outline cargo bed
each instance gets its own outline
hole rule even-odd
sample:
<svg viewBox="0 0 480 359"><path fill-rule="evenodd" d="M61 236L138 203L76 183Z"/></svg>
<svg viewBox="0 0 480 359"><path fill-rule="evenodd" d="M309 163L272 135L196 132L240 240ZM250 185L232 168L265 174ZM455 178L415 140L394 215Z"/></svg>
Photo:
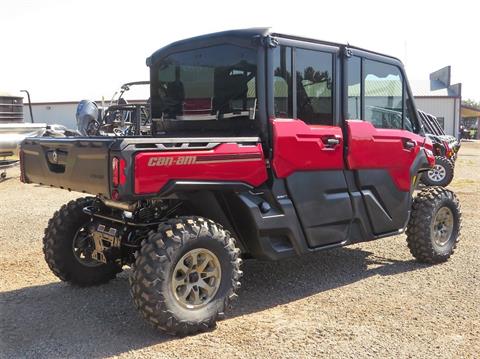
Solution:
<svg viewBox="0 0 480 359"><path fill-rule="evenodd" d="M215 137L211 138L193 137L182 138L156 137L88 137L54 138L41 137L43 138L27 138L22 142L20 155L22 180L26 183L34 183L102 196L109 198L111 194L112 157L122 158L125 162L125 169L124 174L127 178L125 186L120 189L121 194L126 198L130 199L134 192L134 182L135 158L139 152L153 152L157 153L164 152L176 153L186 151L209 151L222 144L258 145L260 139L256 137ZM144 177L148 175L146 169L142 169L137 175L145 173ZM155 181L155 175L147 181ZM165 171L158 166L160 172Z"/></svg>

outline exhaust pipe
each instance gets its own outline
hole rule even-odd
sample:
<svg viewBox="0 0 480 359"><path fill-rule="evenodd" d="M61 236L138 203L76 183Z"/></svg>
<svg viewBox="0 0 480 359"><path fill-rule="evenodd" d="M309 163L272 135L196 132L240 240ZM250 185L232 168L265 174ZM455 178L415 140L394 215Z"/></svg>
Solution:
<svg viewBox="0 0 480 359"><path fill-rule="evenodd" d="M102 201L106 206L126 211L131 212L135 210L137 206L137 202L133 203L123 202L114 201L106 198L101 198Z"/></svg>

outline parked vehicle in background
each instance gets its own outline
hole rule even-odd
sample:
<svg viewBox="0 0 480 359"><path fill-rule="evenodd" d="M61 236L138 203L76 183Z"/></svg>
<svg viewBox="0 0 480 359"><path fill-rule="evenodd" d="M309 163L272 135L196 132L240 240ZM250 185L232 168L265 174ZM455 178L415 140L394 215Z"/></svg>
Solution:
<svg viewBox="0 0 480 359"><path fill-rule="evenodd" d="M21 141L27 137L42 136L54 136L54 137L77 134L60 125L48 125L44 123L34 123L33 118L29 92L25 90L20 91L28 94L28 104L30 112L31 123L25 123L23 111L24 107L23 98L21 95L15 95L5 92L0 92L0 180L6 179L6 170L16 165L18 161L18 152Z"/></svg>
<svg viewBox="0 0 480 359"><path fill-rule="evenodd" d="M418 109L418 113L425 131L427 137L431 139L433 144L433 151L435 155L435 165L431 170L423 174L421 179L422 183L428 186L447 186L453 180L454 174L454 167L456 158L461 145L461 142L456 138L454 136L446 135L436 118L436 117Z"/></svg>
<svg viewBox="0 0 480 359"><path fill-rule="evenodd" d="M149 85L149 81L138 81L123 84L119 91L115 92L112 99L107 107L98 106L95 102L88 100L83 100L79 103L76 113L78 131L85 136L126 136L145 135L150 134L151 121L149 100L142 102L128 103L124 96L126 92L130 91L134 87L143 87Z"/></svg>
<svg viewBox="0 0 480 359"><path fill-rule="evenodd" d="M157 328L172 334L186 335L212 328L230 307L240 285L242 256L275 260L398 234L406 229L408 246L413 256L422 263L446 262L457 245L461 217L458 200L454 193L441 187L428 188L413 196L421 174L435 164L432 144L422 130L402 63L395 58L351 46L275 33L263 28L215 33L176 42L157 51L149 58L152 126L150 136L118 136L47 139L30 138L23 141L21 155L22 180L26 183L42 183L93 195L69 202L53 215L45 231L44 254L49 267L62 280L86 287L110 281L126 265L133 267L130 283L133 302L147 321Z"/></svg>

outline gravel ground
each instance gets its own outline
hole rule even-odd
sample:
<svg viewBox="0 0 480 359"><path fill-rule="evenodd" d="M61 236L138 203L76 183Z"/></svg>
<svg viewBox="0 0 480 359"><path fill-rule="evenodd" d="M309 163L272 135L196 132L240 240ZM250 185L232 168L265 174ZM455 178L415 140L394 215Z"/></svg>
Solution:
<svg viewBox="0 0 480 359"><path fill-rule="evenodd" d="M109 284L93 288L79 289L60 282L49 270L43 259L41 238L48 219L59 206L78 195L65 191L18 183L18 170L10 170L8 180L0 184L0 357L124 357L189 358L260 357L422 357L469 358L480 357L480 277L478 270L480 263L479 225L480 179L480 143L463 143L456 167L456 177L451 186L460 198L463 211L463 225L461 241L455 255L445 264L430 266L417 264L409 254L403 235L275 263L246 261L239 299L227 319L219 322L217 330L195 336L177 339L156 332L144 323L134 308L128 292L127 271Z"/></svg>

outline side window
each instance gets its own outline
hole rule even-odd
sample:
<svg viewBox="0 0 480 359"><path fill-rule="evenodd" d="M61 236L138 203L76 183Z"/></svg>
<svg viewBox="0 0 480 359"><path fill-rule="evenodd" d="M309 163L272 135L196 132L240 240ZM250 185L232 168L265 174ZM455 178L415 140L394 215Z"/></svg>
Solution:
<svg viewBox="0 0 480 359"><path fill-rule="evenodd" d="M282 46L278 46L273 50L274 84L274 104L275 116L278 118L293 118L292 90L292 50L290 47Z"/></svg>
<svg viewBox="0 0 480 359"><path fill-rule="evenodd" d="M409 96L407 91L405 91L405 100L406 104L405 109L404 128L408 131L416 133L420 132L419 131L419 126L417 120L417 118L414 113L414 110L412 102ZM406 88L406 86L403 87Z"/></svg>
<svg viewBox="0 0 480 359"><path fill-rule="evenodd" d="M361 59L355 56L348 59L347 69L348 77L348 87L347 94L348 108L348 112L347 119L354 119L358 120L361 119Z"/></svg>
<svg viewBox="0 0 480 359"><path fill-rule="evenodd" d="M402 129L403 107L403 80L399 69L395 66L375 61L364 59L364 74L363 78L364 90L364 101L365 120L370 122L377 128Z"/></svg>
<svg viewBox="0 0 480 359"><path fill-rule="evenodd" d="M295 51L296 92L297 112L297 117L309 124L333 125L333 100L332 96L333 90L333 54L297 48Z"/></svg>

